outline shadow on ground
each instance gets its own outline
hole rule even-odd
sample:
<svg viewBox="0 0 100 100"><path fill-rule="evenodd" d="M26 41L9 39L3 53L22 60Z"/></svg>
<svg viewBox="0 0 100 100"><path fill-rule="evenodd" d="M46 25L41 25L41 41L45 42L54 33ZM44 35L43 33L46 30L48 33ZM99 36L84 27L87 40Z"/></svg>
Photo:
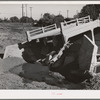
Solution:
<svg viewBox="0 0 100 100"><path fill-rule="evenodd" d="M40 89L54 89L55 86L57 90L58 89L84 89L84 85L80 83L81 84L76 84L70 83L67 81L65 81L63 76L62 76L58 73L52 73L54 74L49 73L49 68L46 66L44 66L38 63L33 64L27 63L21 58L14 57L10 57L2 60L1 58L0 63L0 74L5 73L6 76L4 77L7 77L6 73L9 73L14 74L11 76L13 77L13 75L16 75L20 76L22 79L22 83L25 84L31 84L32 86L37 85L35 86L40 86ZM39 89L37 88L39 87L35 88L35 89ZM44 87L46 88L41 88ZM17 80L16 78L15 80ZM17 84L16 82L15 84Z"/></svg>
<svg viewBox="0 0 100 100"><path fill-rule="evenodd" d="M65 81L63 76L62 76L58 73L52 73L50 76L49 70L47 66L42 66L42 65L38 63L33 64L27 63L23 63L25 64L22 64L18 66L16 66L12 68L9 70L11 73L16 74L23 78L23 83L30 83L34 81L40 82L38 83L41 84L41 82L44 82L49 85L60 87L62 89L84 89L84 85L82 84L76 84L70 83L67 81Z"/></svg>

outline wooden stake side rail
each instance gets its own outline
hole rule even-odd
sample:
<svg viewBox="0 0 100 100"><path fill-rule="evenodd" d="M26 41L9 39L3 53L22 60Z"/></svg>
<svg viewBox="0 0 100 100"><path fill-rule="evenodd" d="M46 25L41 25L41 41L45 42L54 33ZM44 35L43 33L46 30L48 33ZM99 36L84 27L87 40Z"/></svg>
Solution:
<svg viewBox="0 0 100 100"><path fill-rule="evenodd" d="M61 22L62 33L64 36L66 42L67 42L66 38L67 39L74 36L81 34L90 30L90 31L95 28L98 27L100 27L100 21L98 20L94 20L96 21L92 21L88 23L83 24L79 24L81 25L74 27L64 29L66 28L64 28L65 26L64 27L62 23ZM66 27L67 27L67 26L66 25Z"/></svg>
<svg viewBox="0 0 100 100"><path fill-rule="evenodd" d="M90 22L90 16L85 16L87 17L81 17L83 18L76 19L62 23L62 26L63 24L64 28L69 28L67 26L74 24L74 26L80 26L78 25Z"/></svg>
<svg viewBox="0 0 100 100"><path fill-rule="evenodd" d="M31 38L28 38L28 42L29 41L36 39L37 39L45 37L54 36L61 34L60 32L60 28L58 28L47 32L45 32L41 34L37 34L31 37L29 36ZM27 35L28 35L28 34L27 33Z"/></svg>
<svg viewBox="0 0 100 100"><path fill-rule="evenodd" d="M28 41L30 41L35 38L33 37L36 36L39 38L37 35L40 35L46 32L51 31L57 29L57 28L56 24L52 24L54 25L48 25L50 26L43 27L29 31L27 31Z"/></svg>

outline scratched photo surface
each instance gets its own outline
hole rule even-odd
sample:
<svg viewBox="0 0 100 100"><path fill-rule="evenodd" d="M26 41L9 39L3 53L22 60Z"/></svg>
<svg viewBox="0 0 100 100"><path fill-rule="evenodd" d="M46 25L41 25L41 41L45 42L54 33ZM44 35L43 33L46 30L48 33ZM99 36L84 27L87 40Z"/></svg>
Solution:
<svg viewBox="0 0 100 100"><path fill-rule="evenodd" d="M43 90L96 90L100 89L100 51L100 4L30 4L24 3L26 4L0 4L0 89L22 89ZM60 91L57 95L62 95ZM52 92L52 95L55 95L55 92Z"/></svg>

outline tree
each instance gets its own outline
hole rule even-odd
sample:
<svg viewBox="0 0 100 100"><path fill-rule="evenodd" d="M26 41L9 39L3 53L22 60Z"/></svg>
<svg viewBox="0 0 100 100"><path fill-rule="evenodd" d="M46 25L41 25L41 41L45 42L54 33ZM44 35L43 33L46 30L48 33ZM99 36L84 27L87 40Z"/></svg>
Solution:
<svg viewBox="0 0 100 100"><path fill-rule="evenodd" d="M32 18L28 18L28 22L30 23L34 23L34 19Z"/></svg>
<svg viewBox="0 0 100 100"><path fill-rule="evenodd" d="M65 18L64 20L67 22L68 21L72 20L72 18Z"/></svg>
<svg viewBox="0 0 100 100"><path fill-rule="evenodd" d="M45 13L43 16L46 26L49 25L53 24L53 20L55 16L48 13Z"/></svg>
<svg viewBox="0 0 100 100"><path fill-rule="evenodd" d="M19 21L18 17L14 16L15 17L10 17L10 21L13 22L19 22Z"/></svg>
<svg viewBox="0 0 100 100"><path fill-rule="evenodd" d="M34 21L34 19L33 18L29 18L29 17L24 16L20 18L20 22L25 23L33 23Z"/></svg>
<svg viewBox="0 0 100 100"><path fill-rule="evenodd" d="M84 17L90 15L91 19L95 20L96 19L99 17L100 9L100 5L94 4L90 4L92 5L88 5L84 6L79 14L79 17Z"/></svg>
<svg viewBox="0 0 100 100"><path fill-rule="evenodd" d="M3 21L0 17L0 22L4 22Z"/></svg>
<svg viewBox="0 0 100 100"><path fill-rule="evenodd" d="M40 18L38 22L38 26L46 26L56 23L58 28L59 26L60 28L60 22L63 22L64 21L64 17L62 15L58 15L56 16L52 14L46 13L45 13L42 18Z"/></svg>
<svg viewBox="0 0 100 100"><path fill-rule="evenodd" d="M56 22L57 27L60 27L60 23L64 21L64 17L61 15L57 15L56 17L55 15L54 22L55 24Z"/></svg>
<svg viewBox="0 0 100 100"><path fill-rule="evenodd" d="M55 16L51 14L47 13L45 13L42 18L39 19L38 24L40 26L46 26L50 25L54 23L53 20Z"/></svg>
<svg viewBox="0 0 100 100"><path fill-rule="evenodd" d="M4 18L3 22L9 22L9 19L5 17Z"/></svg>
<svg viewBox="0 0 100 100"><path fill-rule="evenodd" d="M42 26L40 27L45 26L46 26L45 23L45 22L44 18L40 18L38 22L37 21L38 26Z"/></svg>

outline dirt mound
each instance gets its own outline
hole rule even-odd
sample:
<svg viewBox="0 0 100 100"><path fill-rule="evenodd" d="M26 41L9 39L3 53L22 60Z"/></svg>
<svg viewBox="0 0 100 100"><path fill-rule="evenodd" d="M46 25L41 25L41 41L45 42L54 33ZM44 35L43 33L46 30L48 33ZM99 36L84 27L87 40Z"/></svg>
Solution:
<svg viewBox="0 0 100 100"><path fill-rule="evenodd" d="M49 75L49 71L48 67L44 66L41 65L37 63L35 64L24 63L24 64L18 66L10 69L10 72L16 74L17 74L28 79L40 81L43 81L45 78L46 77L50 76Z"/></svg>
<svg viewBox="0 0 100 100"><path fill-rule="evenodd" d="M4 59L2 60L1 58L0 63L0 70L1 74L3 72L8 72L10 69L22 64L26 62L23 60L23 59L15 57L11 57L9 58Z"/></svg>
<svg viewBox="0 0 100 100"><path fill-rule="evenodd" d="M0 89L60 89L60 87L54 86L49 85L44 82L39 82L33 81L31 82L30 80L24 79L20 77L17 75L9 73L2 73L4 74L0 74Z"/></svg>
<svg viewBox="0 0 100 100"><path fill-rule="evenodd" d="M45 76L46 78L49 77L49 73L48 75L49 72L48 67L44 66L42 66L39 64L32 64L26 63L23 59L14 57L10 57L5 59L4 60L0 59L0 88L3 89L47 89L45 88L50 89L60 89L59 87L55 86L50 86L45 83ZM55 82L54 79L53 81Z"/></svg>
<svg viewBox="0 0 100 100"><path fill-rule="evenodd" d="M30 80L31 82L36 81L40 82L44 82L55 85L55 83L56 85L58 81L54 79L54 78L49 75L49 70L47 66L42 66L42 65L38 63L34 64L26 63L23 59L15 57L10 57L8 58L7 58L3 60L1 60L0 65L0 70L1 74L4 73L9 73L9 72L13 74L23 78L23 83L27 82L26 81L26 80Z"/></svg>
<svg viewBox="0 0 100 100"><path fill-rule="evenodd" d="M85 82L86 89L96 90L100 90L100 73L98 74L91 79L90 82Z"/></svg>
<svg viewBox="0 0 100 100"><path fill-rule="evenodd" d="M63 77L62 76L61 77L59 73L59 75L52 73L54 74L50 75L49 68L46 66L42 66L42 65L38 63L33 64L27 63L25 63L23 64L10 69L9 71L14 74L20 75L19 76L24 78L26 80L27 79L31 81L31 82L34 81L40 82L44 82L50 85L53 85L60 86L61 81L63 81Z"/></svg>
<svg viewBox="0 0 100 100"><path fill-rule="evenodd" d="M64 80L64 77L58 73L55 73L49 72L49 68L46 66L42 66L41 64L37 63L34 64L26 63L23 59L15 57L11 57L4 59L0 59L0 89L82 89L84 88L82 84L76 84L70 83Z"/></svg>
<svg viewBox="0 0 100 100"><path fill-rule="evenodd" d="M22 77L21 79L19 76L9 73L3 73L1 74L0 75L0 89L19 89L23 88L24 84L22 81Z"/></svg>

